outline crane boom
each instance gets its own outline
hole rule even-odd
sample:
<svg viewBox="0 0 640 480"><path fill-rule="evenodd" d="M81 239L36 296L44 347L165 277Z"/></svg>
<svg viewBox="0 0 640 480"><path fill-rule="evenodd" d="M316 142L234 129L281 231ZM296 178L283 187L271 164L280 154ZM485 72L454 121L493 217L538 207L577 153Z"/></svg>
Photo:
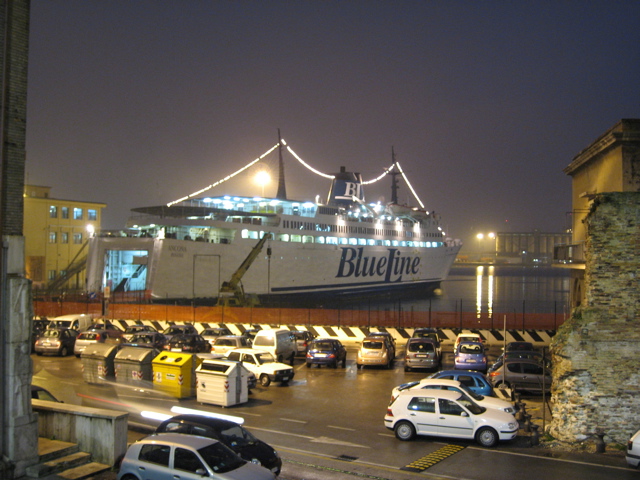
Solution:
<svg viewBox="0 0 640 480"><path fill-rule="evenodd" d="M272 238L271 233L265 233L255 246L251 250L248 255L237 270L233 274L228 282L223 282L220 291L218 299L218 305L228 305L232 303L236 305L246 305L247 301L241 281L244 275L261 252L266 241Z"/></svg>

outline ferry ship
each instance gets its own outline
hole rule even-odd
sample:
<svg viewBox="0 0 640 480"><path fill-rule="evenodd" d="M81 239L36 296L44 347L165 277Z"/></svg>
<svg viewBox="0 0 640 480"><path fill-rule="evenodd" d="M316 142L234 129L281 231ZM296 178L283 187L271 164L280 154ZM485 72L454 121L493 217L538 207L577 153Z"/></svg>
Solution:
<svg viewBox="0 0 640 480"><path fill-rule="evenodd" d="M401 175L414 192L398 162L394 161L376 180L391 178L392 189L391 202L385 205L366 203L364 193L365 184L360 173L351 172L342 167L338 173L324 176L332 180L326 202L287 200L282 155L284 147L310 169L281 138L276 146L234 174L193 194L165 205L132 209L133 215L127 223L127 234L108 236L96 235L90 239L87 261L87 285L89 293L105 297L120 292L143 296L153 301L187 301L203 303L226 300L239 305L288 301L305 304L321 302L341 296L362 297L372 294L418 292L427 293L438 286L447 275L462 243L446 236L439 215L421 208L397 204L397 176ZM207 192L275 151L279 151L279 175L278 192L275 198L236 196L204 196Z"/></svg>

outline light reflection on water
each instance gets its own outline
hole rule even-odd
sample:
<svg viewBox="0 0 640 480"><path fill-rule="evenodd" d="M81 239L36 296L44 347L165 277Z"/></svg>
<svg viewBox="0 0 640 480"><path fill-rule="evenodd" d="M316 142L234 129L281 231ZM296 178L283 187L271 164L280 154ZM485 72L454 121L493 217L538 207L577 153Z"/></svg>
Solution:
<svg viewBox="0 0 640 480"><path fill-rule="evenodd" d="M546 267L533 267L493 265L480 266L471 265L467 266L455 266L447 279L441 283L440 294L427 297L376 302L372 301L370 305L380 309L425 311L474 312L477 316L498 313L509 313L516 312L560 314L569 310L570 273L565 269Z"/></svg>

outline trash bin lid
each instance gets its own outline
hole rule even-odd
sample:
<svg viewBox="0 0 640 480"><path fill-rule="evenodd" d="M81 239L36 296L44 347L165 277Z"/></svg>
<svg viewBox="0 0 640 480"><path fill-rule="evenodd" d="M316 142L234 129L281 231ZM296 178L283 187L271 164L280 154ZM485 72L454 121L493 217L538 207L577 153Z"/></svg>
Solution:
<svg viewBox="0 0 640 480"><path fill-rule="evenodd" d="M156 356L153 360L152 364L158 364L180 366L192 361L192 354L181 352L177 352L163 351Z"/></svg>
<svg viewBox="0 0 640 480"><path fill-rule="evenodd" d="M119 346L114 344L99 343L95 343L85 347L81 357L104 358L113 358L117 353Z"/></svg>
<svg viewBox="0 0 640 480"><path fill-rule="evenodd" d="M157 355L157 350L141 347L122 347L118 352L115 357L116 360L122 360L134 362L140 362L149 361Z"/></svg>
<svg viewBox="0 0 640 480"><path fill-rule="evenodd" d="M205 360L196 368L196 372L203 373L210 373L215 374L228 375L238 368L239 363L234 361L216 360L209 360Z"/></svg>

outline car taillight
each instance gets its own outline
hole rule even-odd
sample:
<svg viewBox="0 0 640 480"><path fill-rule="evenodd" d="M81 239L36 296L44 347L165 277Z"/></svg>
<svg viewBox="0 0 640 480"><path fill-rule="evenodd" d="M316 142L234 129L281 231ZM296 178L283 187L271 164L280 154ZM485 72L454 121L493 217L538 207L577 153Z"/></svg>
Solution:
<svg viewBox="0 0 640 480"><path fill-rule="evenodd" d="M388 408L387 411L387 416L389 416L393 417L392 409L390 408Z"/></svg>
<svg viewBox="0 0 640 480"><path fill-rule="evenodd" d="M500 372L496 370L497 371L493 371L489 373L490 378L491 377L498 376Z"/></svg>
<svg viewBox="0 0 640 480"><path fill-rule="evenodd" d="M335 358L336 356L336 355L332 353L333 354L330 354L326 357L331 358Z"/></svg>
<svg viewBox="0 0 640 480"><path fill-rule="evenodd" d="M100 342L102 337L101 336L100 334L96 334L96 338L95 336L97 342Z"/></svg>
<svg viewBox="0 0 640 480"><path fill-rule="evenodd" d="M313 354L312 356L311 352L307 352L306 357L309 358L313 358Z"/></svg>

